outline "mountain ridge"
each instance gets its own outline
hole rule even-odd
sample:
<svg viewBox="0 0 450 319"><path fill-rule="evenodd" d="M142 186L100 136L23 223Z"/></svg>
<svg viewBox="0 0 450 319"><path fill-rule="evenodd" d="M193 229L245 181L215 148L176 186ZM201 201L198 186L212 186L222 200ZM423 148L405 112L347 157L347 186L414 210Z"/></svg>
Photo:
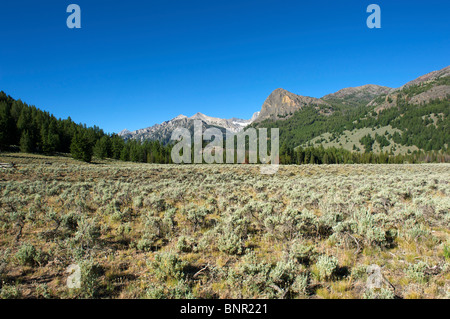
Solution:
<svg viewBox="0 0 450 319"><path fill-rule="evenodd" d="M366 105L369 107L375 107L375 112L379 113L381 111L393 107L399 103L405 101L412 104L418 104L428 103L433 100L445 100L450 94L450 66L445 67L445 68L435 71L430 72L415 79L410 81L398 88L394 89L390 92L386 94L382 94L375 98Z"/></svg>
<svg viewBox="0 0 450 319"><path fill-rule="evenodd" d="M389 87L371 84L367 84L361 86L344 88L334 93L327 94L320 99L330 102L332 101L344 104L351 105L357 105L363 103L368 103L378 96L382 94L387 94L395 89Z"/></svg>
<svg viewBox="0 0 450 319"><path fill-rule="evenodd" d="M146 139L158 140L164 143L168 143L173 130L179 127L193 130L194 120L199 120L202 122L203 130L210 127L215 127L222 128L226 132L237 133L243 130L248 125L252 123L258 116L259 112L254 113L251 119L245 120L236 118L226 119L211 117L199 112L190 117L181 114L170 120L145 128L132 131L125 129L118 133L118 135L125 139L137 139L142 141Z"/></svg>
<svg viewBox="0 0 450 319"><path fill-rule="evenodd" d="M336 125L328 124L328 118L333 121L336 117L341 121L345 118L356 125L364 119L372 121L373 125L377 125L377 118L373 119L374 114L379 114L385 110L406 105L424 105L436 100L445 102L449 100L450 92L450 65L440 70L430 72L404 84L398 88L369 84L353 87L347 87L319 98L299 95L282 88L278 88L271 92L262 105L260 111L254 113L251 119L245 120L236 118L224 119L208 116L199 112L189 117L182 114L165 122L131 132L123 129L118 135L125 139L135 139L143 141L147 139L156 140L166 143L170 142L171 131L180 126L192 130L194 120L202 121L203 129L210 127L218 127L224 132L238 133L248 126L259 127L280 127L280 131L288 132L300 130L299 126L303 126L308 133L304 136L293 137L288 141L298 145L306 143L309 135L311 139L327 130L332 130ZM444 112L426 114L426 111L421 111L421 121L427 117L426 123L439 120L447 121ZM403 137L404 143L408 143L408 137ZM441 142L435 142L440 145L445 145Z"/></svg>
<svg viewBox="0 0 450 319"><path fill-rule="evenodd" d="M332 106L333 114L327 117L322 115L313 108L307 108L298 111L289 118L257 123L254 127L280 128L280 145L286 144L284 149L309 146L343 147L352 152L358 152L362 150L368 152L375 150L392 154L398 154L400 150L409 153L416 151L436 151L447 152L450 141L450 75L450 66L440 70L431 72L415 79L396 89L374 87L382 93L367 103L371 96L366 94L357 98L352 89L344 89L324 97ZM362 92L371 86L357 87L356 91Z"/></svg>

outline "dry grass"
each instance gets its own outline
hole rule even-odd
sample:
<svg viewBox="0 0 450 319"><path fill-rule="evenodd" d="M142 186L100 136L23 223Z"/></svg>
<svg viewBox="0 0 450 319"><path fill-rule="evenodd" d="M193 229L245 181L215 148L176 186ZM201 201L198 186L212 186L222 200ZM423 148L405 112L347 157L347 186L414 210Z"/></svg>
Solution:
<svg viewBox="0 0 450 319"><path fill-rule="evenodd" d="M450 164L402 165L322 165L284 166L273 176L259 174L258 165L155 165L102 161L92 164L84 164L65 157L51 157L22 154L0 154L0 162L15 162L17 168L0 170L0 277L2 298L244 298L365 298L366 266L374 263L381 266L385 277L394 285L396 296L402 298L448 298L450 271L449 261L450 241ZM74 262L84 266L82 289L67 289L65 269Z"/></svg>

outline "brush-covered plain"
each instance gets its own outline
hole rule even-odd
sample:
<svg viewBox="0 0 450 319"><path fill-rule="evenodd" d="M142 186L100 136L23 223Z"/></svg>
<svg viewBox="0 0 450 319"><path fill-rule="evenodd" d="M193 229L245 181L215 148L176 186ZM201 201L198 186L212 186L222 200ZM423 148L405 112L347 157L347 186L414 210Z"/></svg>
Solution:
<svg viewBox="0 0 450 319"><path fill-rule="evenodd" d="M380 165L282 165L275 175L261 175L259 165L176 165L138 164L110 161L85 164L68 158L21 154L0 154L0 162L16 162L16 167L0 170L0 298L450 298L450 164ZM380 266L383 276L390 285L377 289L367 288L368 268L374 264ZM76 263L81 268L81 288L67 288L68 266Z"/></svg>

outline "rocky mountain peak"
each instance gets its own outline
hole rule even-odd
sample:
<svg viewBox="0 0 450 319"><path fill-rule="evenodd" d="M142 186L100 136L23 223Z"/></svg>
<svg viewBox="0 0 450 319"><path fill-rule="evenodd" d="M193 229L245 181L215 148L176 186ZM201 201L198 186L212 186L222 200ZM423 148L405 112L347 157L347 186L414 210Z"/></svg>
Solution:
<svg viewBox="0 0 450 319"><path fill-rule="evenodd" d="M276 120L287 118L293 115L297 111L307 106L313 105L318 107L321 106L328 107L332 108L328 103L322 100L312 97L298 95L281 88L278 88L271 93L265 101L262 106L260 113L255 122L259 122L267 119Z"/></svg>
<svg viewBox="0 0 450 319"><path fill-rule="evenodd" d="M181 114L176 117L171 120L178 120L187 119L187 116L186 116L182 114Z"/></svg>
<svg viewBox="0 0 450 319"><path fill-rule="evenodd" d="M388 87L370 84L361 86L344 88L338 91L324 96L323 99L325 100L333 98L337 98L341 99L346 98L352 98L368 100L369 101L375 97L381 94L387 94L393 89Z"/></svg>
<svg viewBox="0 0 450 319"><path fill-rule="evenodd" d="M130 133L132 133L127 129L125 129L118 133L119 136L124 136Z"/></svg>

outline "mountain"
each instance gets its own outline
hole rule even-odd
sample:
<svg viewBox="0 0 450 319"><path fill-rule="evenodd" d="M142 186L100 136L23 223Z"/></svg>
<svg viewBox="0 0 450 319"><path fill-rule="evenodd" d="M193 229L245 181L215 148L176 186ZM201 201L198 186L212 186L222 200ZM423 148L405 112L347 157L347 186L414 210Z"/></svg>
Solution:
<svg viewBox="0 0 450 319"><path fill-rule="evenodd" d="M251 124L268 120L287 119L297 111L309 106L313 106L320 114L327 115L332 114L332 107L327 102L317 98L297 95L280 88L273 91L266 100L262 106L260 111L254 113L251 119L245 120L236 118L226 119L211 117L201 113L197 113L190 117L180 115L173 119L147 128L141 129L131 132L126 129L117 134L125 139L147 140L145 139L158 140L164 143L168 143L172 132L175 128L179 127L191 129L193 126L193 120L201 120L204 124L204 129L211 127L215 127L234 133L240 132L246 127Z"/></svg>
<svg viewBox="0 0 450 319"><path fill-rule="evenodd" d="M431 72L408 82L399 88L393 90L387 94L382 94L368 103L368 107L374 107L377 113L383 110L393 107L402 102L407 102L410 104L419 104L428 103L433 100L442 100L447 99L450 94L450 66L449 66L440 70Z"/></svg>
<svg viewBox="0 0 450 319"><path fill-rule="evenodd" d="M255 112L250 120L245 120L236 118L228 119L224 119L207 116L201 113L197 113L193 116L188 119L195 120L201 120L208 125L213 126L224 128L229 131L236 133L242 131L244 127L252 123L258 116L260 112Z"/></svg>
<svg viewBox="0 0 450 319"><path fill-rule="evenodd" d="M292 116L297 111L309 106L313 106L324 114L331 114L332 110L331 105L322 100L312 97L297 95L279 87L270 94L263 104L260 112L255 122L261 122L265 120L273 120L286 119Z"/></svg>
<svg viewBox="0 0 450 319"><path fill-rule="evenodd" d="M281 163L388 163L396 163L424 161L450 162L450 66L445 68L423 75L395 89L374 85L346 88L318 99L294 94L283 89L277 89L271 93L262 106L260 112L255 112L249 121L236 118L222 119L198 113L190 117L181 114L169 121L132 132L126 129L117 134L105 134L98 126L90 127L74 123L71 119L61 120L48 113L13 98L0 90L0 151L7 150L51 154L71 152L74 158L89 161L93 155L98 158L111 158L129 161L155 163L171 163L171 145L167 145L175 127L185 127L193 134L194 120L201 120L203 130L213 126L224 132L240 132L246 127L279 129Z"/></svg>
<svg viewBox="0 0 450 319"><path fill-rule="evenodd" d="M341 147L351 151L363 149L370 144L370 149L380 143L378 151L405 152L412 152L416 150L444 150L448 148L450 137L448 116L450 109L450 66L440 70L431 72L406 83L397 89L373 84L345 88L319 98L298 95L281 88L276 89L266 98L259 112L255 112L251 119L245 120L235 118L227 119L217 118L198 113L190 117L180 115L173 119L147 128L134 131L124 130L118 134L125 139L148 140L156 140L166 144L170 141L172 131L178 127L184 127L193 132L193 120L202 120L203 130L214 126L225 132L236 133L249 126L253 127L280 128L280 141L288 147L295 147L303 145L317 145ZM378 135L383 134L383 138Z"/></svg>
<svg viewBox="0 0 450 319"><path fill-rule="evenodd" d="M190 117L184 115L180 115L168 121L146 128L137 130L132 132L126 129L117 134L125 139L134 139L143 141L146 140L157 140L165 144L169 142L173 131L177 128L186 128L193 132L194 128L194 120L200 120L202 123L202 129L203 131L211 127L219 128L224 134L227 132L236 133L241 131L258 117L259 112L255 112L250 120L237 119L239 118L225 119L211 117L201 113L197 113Z"/></svg>
<svg viewBox="0 0 450 319"><path fill-rule="evenodd" d="M235 125L241 128L240 131L247 126L254 122L258 117L260 113L260 111L258 111L253 114L252 118L248 120L244 120L236 118L231 118L230 121Z"/></svg>
<svg viewBox="0 0 450 319"><path fill-rule="evenodd" d="M441 78L446 77L450 75L450 66L448 66L440 70L434 71L419 77L407 83L397 90L401 90L411 86L427 83L433 81L435 81Z"/></svg>
<svg viewBox="0 0 450 319"><path fill-rule="evenodd" d="M286 145L284 149L311 146L318 146L343 148L353 152L362 151L388 152L394 154L403 154L420 150L447 152L450 142L450 65L440 70L431 72L406 83L397 89L376 85L366 85L344 89L324 96L320 100L327 104L318 104L316 99L312 103L301 106L294 100L298 96L281 89L275 90L264 104L259 117L252 127L280 128L280 145ZM285 111L285 105L292 106L291 110ZM284 113L290 116L278 116ZM266 120L261 121L267 113Z"/></svg>
<svg viewBox="0 0 450 319"><path fill-rule="evenodd" d="M382 94L387 94L394 89L388 87L376 85L369 84L361 86L345 88L333 93L324 96L321 98L329 103L340 103L344 105L352 105L354 106L368 103L378 96Z"/></svg>

